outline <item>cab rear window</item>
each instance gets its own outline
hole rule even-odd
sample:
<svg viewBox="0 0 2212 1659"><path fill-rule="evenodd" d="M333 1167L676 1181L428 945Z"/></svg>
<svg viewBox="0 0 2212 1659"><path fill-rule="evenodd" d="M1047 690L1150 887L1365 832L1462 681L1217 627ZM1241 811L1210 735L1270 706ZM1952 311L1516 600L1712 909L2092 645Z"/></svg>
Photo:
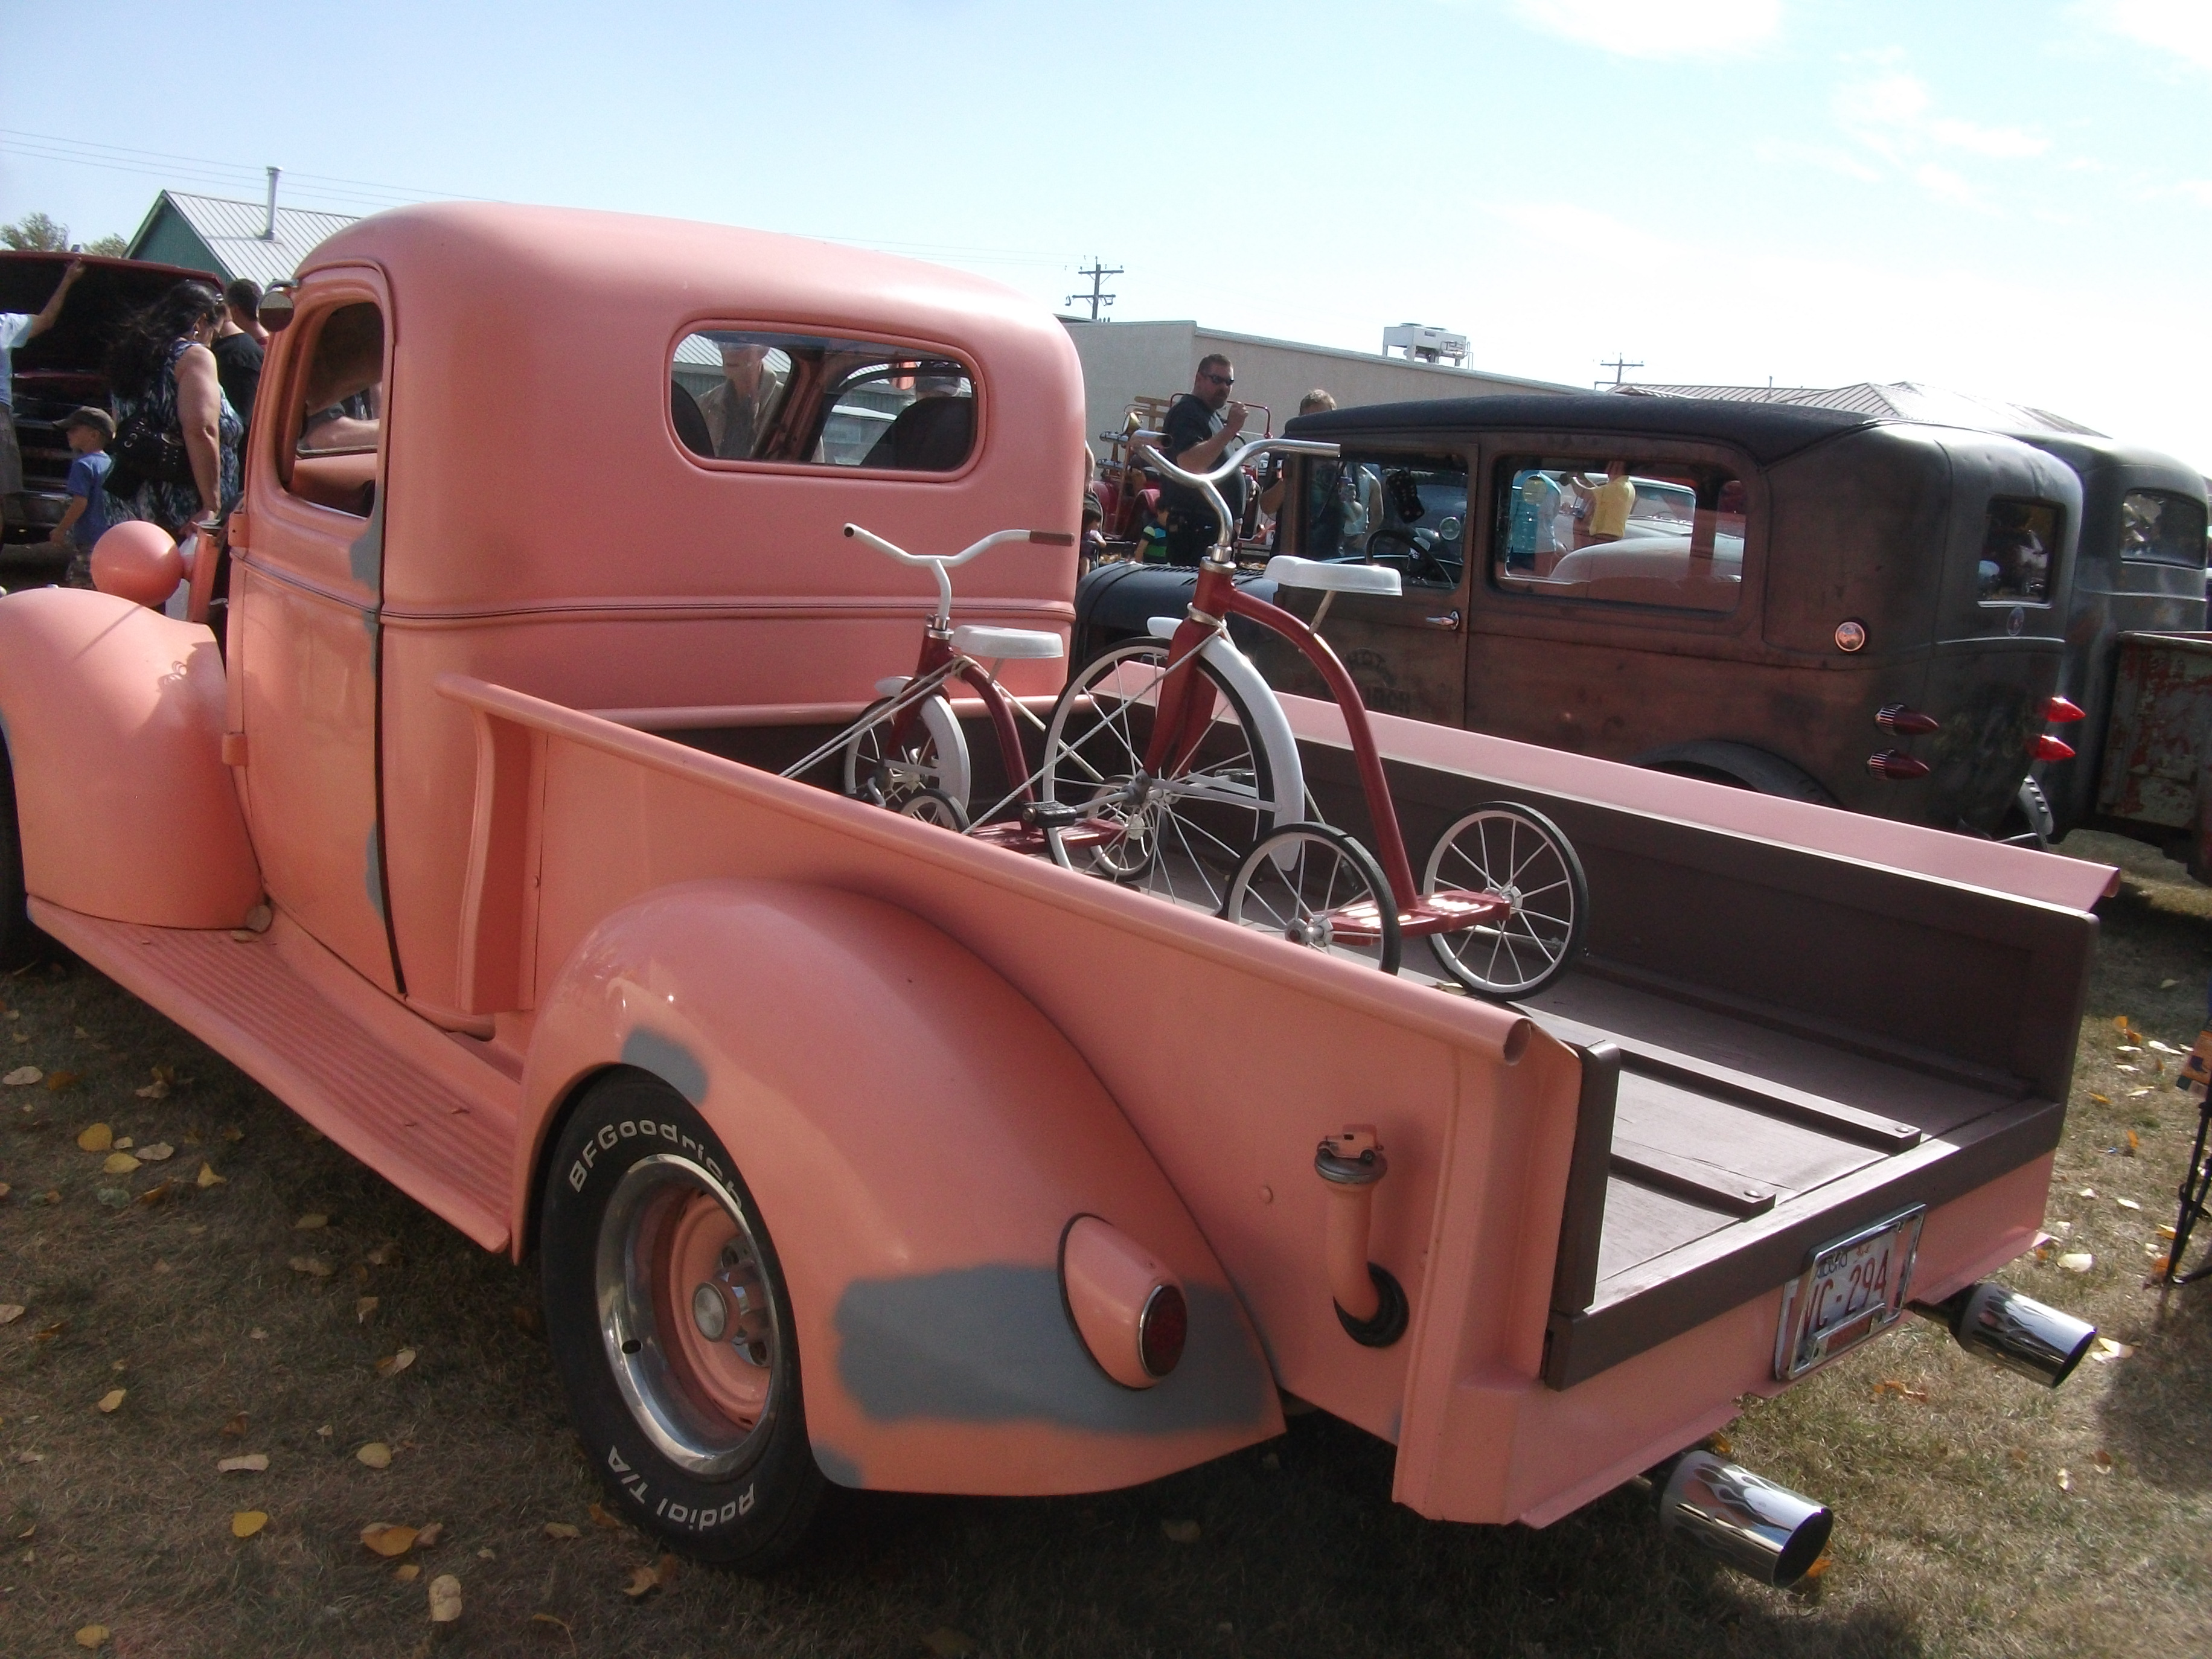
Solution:
<svg viewBox="0 0 2212 1659"><path fill-rule="evenodd" d="M739 329L689 332L676 345L670 368L671 421L679 443L702 459L787 463L881 471L951 472L964 465L973 450L975 433L975 376L969 365L955 357L860 340Z"/></svg>
<svg viewBox="0 0 2212 1659"><path fill-rule="evenodd" d="M1978 570L1977 598L1983 605L2049 605L2062 524L2060 507L2047 502L1999 498L1990 502Z"/></svg>
<svg viewBox="0 0 2212 1659"><path fill-rule="evenodd" d="M2200 568L2206 564L2207 514L2203 504L2185 496L2160 490L2129 491L2123 496L2120 546L2124 559Z"/></svg>

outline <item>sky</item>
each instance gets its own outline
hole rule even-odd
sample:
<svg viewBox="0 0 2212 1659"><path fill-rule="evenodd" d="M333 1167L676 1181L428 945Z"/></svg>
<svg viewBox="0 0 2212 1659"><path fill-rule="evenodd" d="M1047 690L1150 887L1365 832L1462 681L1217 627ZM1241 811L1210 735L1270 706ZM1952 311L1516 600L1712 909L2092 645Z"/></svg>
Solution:
<svg viewBox="0 0 2212 1659"><path fill-rule="evenodd" d="M989 0L817 0L811 8L678 0L621 5L400 1L228 12L125 0L70 9L0 0L0 221L44 210L82 239L135 229L161 186L259 199L264 164L283 167L286 203L349 211L449 195L674 216L848 241L980 271L1061 310L1094 257L1115 266L1113 318L1193 318L1210 327L1375 351L1386 325L1415 320L1468 335L1475 367L1586 386L1624 356L1648 381L1824 386L1900 379L2046 407L2212 471L2212 3L2186 0L1372 0L1356 4L1045 6ZM99 73L86 79L87 20L96 16Z"/></svg>

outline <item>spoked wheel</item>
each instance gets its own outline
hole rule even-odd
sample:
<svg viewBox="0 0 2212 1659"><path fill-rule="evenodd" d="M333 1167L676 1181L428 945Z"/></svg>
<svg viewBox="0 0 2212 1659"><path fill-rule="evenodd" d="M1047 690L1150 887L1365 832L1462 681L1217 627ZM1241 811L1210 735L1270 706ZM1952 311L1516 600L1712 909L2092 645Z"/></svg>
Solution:
<svg viewBox="0 0 2212 1659"><path fill-rule="evenodd" d="M1397 912L1378 862L1364 847L1340 830L1317 823L1288 825L1261 839L1243 860L1233 878L1220 913L1225 919L1316 949L1395 973L1401 963L1401 940Z"/></svg>
<svg viewBox="0 0 2212 1659"><path fill-rule="evenodd" d="M547 1328L578 1428L602 1480L631 1519L701 1558L760 1568L799 1542L824 1489L805 1429L793 1316L773 1247L725 1149L690 1104L655 1078L620 1071L592 1089L567 1122L543 1188L542 1264Z"/></svg>
<svg viewBox="0 0 2212 1659"><path fill-rule="evenodd" d="M845 794L902 812L915 796L929 790L959 804L963 814L969 785L969 757L954 716L941 698L933 695L915 709L904 736L894 743L892 720L881 715L894 701L889 697L874 705L864 717L867 722L844 747L842 784Z"/></svg>
<svg viewBox="0 0 2212 1659"><path fill-rule="evenodd" d="M1055 706L1047 732L1039 792L1044 800L1082 809L1080 822L1046 830L1051 854L1061 866L1218 911L1237 865L1278 815L1270 769L1249 712L1231 686L1202 659L1196 664L1198 695L1209 700L1210 724L1188 760L1163 778L1147 775L1143 763L1169 659L1167 641L1131 641L1097 657L1072 679Z"/></svg>
<svg viewBox="0 0 2212 1659"><path fill-rule="evenodd" d="M923 788L908 796L897 807L900 815L963 833L969 827L969 821L965 809L941 789Z"/></svg>
<svg viewBox="0 0 2212 1659"><path fill-rule="evenodd" d="M1420 889L1425 896L1445 888L1498 894L1509 900L1510 908L1498 921L1431 937L1429 942L1443 971L1478 994L1502 999L1533 994L1557 979L1580 949L1588 916L1587 885L1579 859L1562 831L1543 814L1509 802L1477 807L1448 829L1430 855Z"/></svg>

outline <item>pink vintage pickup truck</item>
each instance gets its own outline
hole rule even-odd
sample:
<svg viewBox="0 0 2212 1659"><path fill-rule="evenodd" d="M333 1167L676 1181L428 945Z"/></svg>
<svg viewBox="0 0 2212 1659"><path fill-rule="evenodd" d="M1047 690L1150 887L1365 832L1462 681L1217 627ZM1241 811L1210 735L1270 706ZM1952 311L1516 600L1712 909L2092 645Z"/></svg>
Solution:
<svg viewBox="0 0 2212 1659"><path fill-rule="evenodd" d="M2055 1384L2088 1343L2088 1328L1987 1282L2035 1236L2064 1110L2103 869L1400 720L1374 723L1410 840L1492 798L1540 807L1582 849L1595 921L1576 969L1523 1006L1454 995L778 775L911 659L930 585L840 535L852 520L912 548L948 552L1005 526L1073 532L1085 434L1076 355L1045 310L981 280L878 255L721 228L518 208L450 206L390 212L343 230L307 260L270 353L226 561L199 555L184 621L125 596L153 566L106 560L104 592L32 590L0 599L0 950L58 941L224 1053L325 1133L486 1249L537 1256L553 1346L583 1439L625 1513L698 1556L762 1566L793 1546L829 1487L998 1495L1095 1491L1150 1480L1279 1433L1285 1401L1310 1403L1395 1443L1397 1498L1439 1521L1543 1525L1625 1481L1648 1476L1665 1523L1775 1583L1801 1574L1828 1535L1826 1509L1697 1448L1751 1394L1771 1394L1917 1309L1987 1356ZM1069 546L1000 546L963 571L963 621L1066 634L1076 564ZM1285 699L1318 807L1356 825L1358 785L1334 707ZM1048 704L1065 665L1009 663L1012 691Z"/></svg>

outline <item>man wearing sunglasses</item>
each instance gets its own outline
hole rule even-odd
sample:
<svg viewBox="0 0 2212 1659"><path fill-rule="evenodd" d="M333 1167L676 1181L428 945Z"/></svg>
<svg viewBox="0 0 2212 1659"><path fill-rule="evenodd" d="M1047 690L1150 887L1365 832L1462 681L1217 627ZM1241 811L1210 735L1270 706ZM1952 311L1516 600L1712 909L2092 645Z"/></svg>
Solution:
<svg viewBox="0 0 2212 1659"><path fill-rule="evenodd" d="M1239 434L1249 413L1244 404L1230 400L1235 374L1229 359L1213 353L1200 362L1191 393L1176 398L1166 411L1160 451L1168 459L1191 471L1205 472L1218 465L1225 449ZM1217 519L1201 495L1183 486L1170 485L1162 491L1166 512L1166 550L1169 564L1194 568L1220 534ZM1233 514L1242 514L1245 484L1240 472L1218 486Z"/></svg>

